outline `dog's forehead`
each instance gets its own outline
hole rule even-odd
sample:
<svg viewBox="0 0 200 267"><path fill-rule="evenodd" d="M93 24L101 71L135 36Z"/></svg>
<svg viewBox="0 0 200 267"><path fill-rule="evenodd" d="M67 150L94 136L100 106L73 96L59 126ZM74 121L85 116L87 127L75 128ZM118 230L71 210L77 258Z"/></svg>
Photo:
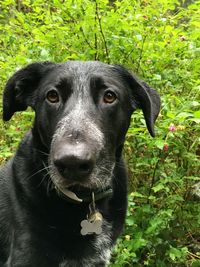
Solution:
<svg viewBox="0 0 200 267"><path fill-rule="evenodd" d="M96 61L69 61L64 64L61 65L65 68L67 68L67 70L73 74L76 74L86 76L89 74L96 74L100 72L101 73L110 73L112 70L112 65L108 65L108 64Z"/></svg>
<svg viewBox="0 0 200 267"><path fill-rule="evenodd" d="M112 76L116 81L117 77L117 76L112 65L109 65L101 62L93 61L68 61L68 62L60 64L55 65L55 67L48 72L46 76L44 78L45 82L52 83L59 83L60 80L64 80L65 79L72 82L76 81L81 82L81 83L90 81L93 77L100 77L103 79L107 80L111 78Z"/></svg>

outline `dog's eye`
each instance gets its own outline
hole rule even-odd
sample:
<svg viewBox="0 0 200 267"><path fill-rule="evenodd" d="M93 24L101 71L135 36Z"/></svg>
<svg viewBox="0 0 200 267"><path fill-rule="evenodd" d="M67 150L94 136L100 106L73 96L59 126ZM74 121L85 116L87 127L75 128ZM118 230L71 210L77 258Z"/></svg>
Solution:
<svg viewBox="0 0 200 267"><path fill-rule="evenodd" d="M56 103L59 102L59 96L56 90L52 90L48 91L48 92L46 96L47 100L52 103Z"/></svg>
<svg viewBox="0 0 200 267"><path fill-rule="evenodd" d="M106 91L103 98L104 103L109 104L113 103L117 98L116 94L114 92L110 91Z"/></svg>

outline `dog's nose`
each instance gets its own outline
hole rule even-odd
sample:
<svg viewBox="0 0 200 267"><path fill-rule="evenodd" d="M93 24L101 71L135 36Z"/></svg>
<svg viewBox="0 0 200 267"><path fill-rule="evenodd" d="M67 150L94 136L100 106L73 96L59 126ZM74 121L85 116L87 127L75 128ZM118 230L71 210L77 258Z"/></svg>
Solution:
<svg viewBox="0 0 200 267"><path fill-rule="evenodd" d="M86 179L92 171L94 166L95 159L91 150L87 145L83 143L79 143L78 145L66 144L58 146L54 155L54 164L57 168L61 175L67 179L74 181L78 181Z"/></svg>

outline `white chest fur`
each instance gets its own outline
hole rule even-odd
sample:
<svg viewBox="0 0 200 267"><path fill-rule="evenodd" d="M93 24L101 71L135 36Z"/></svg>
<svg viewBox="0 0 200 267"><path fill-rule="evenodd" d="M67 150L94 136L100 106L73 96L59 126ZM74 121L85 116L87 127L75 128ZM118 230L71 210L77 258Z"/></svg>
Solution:
<svg viewBox="0 0 200 267"><path fill-rule="evenodd" d="M97 235L96 236L95 241L91 244L94 248L96 251L95 255L87 255L83 258L82 259L78 258L78 254L77 256L77 260L72 260L66 259L62 261L59 265L59 267L94 267L98 264L105 262L105 267L109 264L111 253L111 248L112 250L110 236L109 234L112 226L108 223L104 221L103 222L103 230L101 234Z"/></svg>

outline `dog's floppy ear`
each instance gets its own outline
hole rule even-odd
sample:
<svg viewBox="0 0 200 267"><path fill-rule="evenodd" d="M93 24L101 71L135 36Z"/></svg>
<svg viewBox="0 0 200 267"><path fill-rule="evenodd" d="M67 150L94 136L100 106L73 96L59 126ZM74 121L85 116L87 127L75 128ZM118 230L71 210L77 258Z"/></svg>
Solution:
<svg viewBox="0 0 200 267"><path fill-rule="evenodd" d="M23 111L29 106L33 107L33 101L34 103L33 94L34 90L36 89L39 83L45 72L54 64L50 62L41 62L39 63L33 63L18 71L8 80L4 90L3 99L3 120L8 121L16 111Z"/></svg>
<svg viewBox="0 0 200 267"><path fill-rule="evenodd" d="M118 70L118 72L122 79L126 80L125 81L128 85L130 89L131 93L132 106L133 110L138 109L136 108L141 108L143 112L147 127L150 133L153 138L155 136L154 129L154 123L159 113L160 109L160 98L157 92L153 89L148 86L145 82L141 81L140 81L132 74L124 68L122 66L116 65L113 67Z"/></svg>

